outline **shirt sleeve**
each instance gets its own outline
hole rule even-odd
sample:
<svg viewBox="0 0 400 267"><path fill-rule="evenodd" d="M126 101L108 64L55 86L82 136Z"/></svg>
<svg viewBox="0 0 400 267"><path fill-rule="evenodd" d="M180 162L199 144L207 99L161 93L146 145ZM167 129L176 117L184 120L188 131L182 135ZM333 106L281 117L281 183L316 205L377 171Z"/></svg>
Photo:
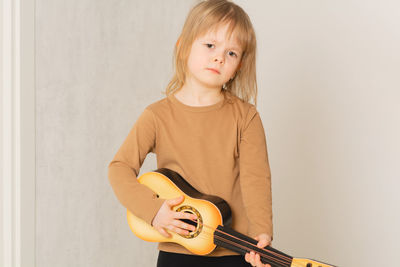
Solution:
<svg viewBox="0 0 400 267"><path fill-rule="evenodd" d="M248 233L252 238L264 232L273 238L272 211L271 182L271 176L268 158L265 133L260 116L255 107L251 106L247 115L242 130L240 141L240 152L239 156L240 166L240 183L245 210L249 221L249 226Z"/></svg>
<svg viewBox="0 0 400 267"><path fill-rule="evenodd" d="M161 206L164 200L157 197L156 193L146 186L141 184L137 180L137 176L142 165L146 157L149 152L154 152L156 141L156 126L153 112L146 108L135 123L128 135L111 162L108 167L108 178L115 194L121 204L137 216L150 224Z"/></svg>

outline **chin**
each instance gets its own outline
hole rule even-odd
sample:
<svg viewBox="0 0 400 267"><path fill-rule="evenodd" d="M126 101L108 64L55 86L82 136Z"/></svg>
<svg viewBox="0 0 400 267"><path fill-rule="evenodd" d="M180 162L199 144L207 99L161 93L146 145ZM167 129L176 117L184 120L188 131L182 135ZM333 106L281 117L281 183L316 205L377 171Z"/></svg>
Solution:
<svg viewBox="0 0 400 267"><path fill-rule="evenodd" d="M210 88L222 88L223 84L218 83L214 83L207 81L203 80L202 82L200 79L200 83L204 86Z"/></svg>

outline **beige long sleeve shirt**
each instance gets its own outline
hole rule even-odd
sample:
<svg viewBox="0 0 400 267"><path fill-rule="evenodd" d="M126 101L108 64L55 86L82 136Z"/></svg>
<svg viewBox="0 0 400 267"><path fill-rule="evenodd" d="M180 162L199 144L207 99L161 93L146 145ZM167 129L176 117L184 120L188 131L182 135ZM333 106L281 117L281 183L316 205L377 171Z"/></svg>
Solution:
<svg viewBox="0 0 400 267"><path fill-rule="evenodd" d="M267 152L266 139L261 119L254 105L245 102L234 96L225 96L224 100L210 106L189 106L179 101L174 95L170 95L147 106L134 124L131 130L109 165L109 179L112 187L119 201L134 214L150 224L164 200L157 198L152 190L141 184L136 179L147 154L151 152L156 154L157 162L157 168L168 168L177 172L196 189L204 194L215 195L220 197L227 201L232 211L232 228L244 234L254 237L261 233L268 233L272 238L272 219L271 178ZM173 243L159 243L159 250L172 252L190 254L184 247ZM222 248L217 248L209 256L231 255L235 253Z"/></svg>

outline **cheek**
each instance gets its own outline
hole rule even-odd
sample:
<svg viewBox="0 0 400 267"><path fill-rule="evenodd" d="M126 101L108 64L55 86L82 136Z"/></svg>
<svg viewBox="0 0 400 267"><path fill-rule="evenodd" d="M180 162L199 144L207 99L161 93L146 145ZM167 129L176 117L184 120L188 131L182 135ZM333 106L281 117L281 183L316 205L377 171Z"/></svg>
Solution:
<svg viewBox="0 0 400 267"><path fill-rule="evenodd" d="M195 53L196 54L191 54L188 59L188 67L193 70L198 70L203 68L204 62L204 57L202 57Z"/></svg>
<svg viewBox="0 0 400 267"><path fill-rule="evenodd" d="M229 72L229 76L233 76L233 75L235 72L238 66L238 64L233 64L229 67L228 74Z"/></svg>

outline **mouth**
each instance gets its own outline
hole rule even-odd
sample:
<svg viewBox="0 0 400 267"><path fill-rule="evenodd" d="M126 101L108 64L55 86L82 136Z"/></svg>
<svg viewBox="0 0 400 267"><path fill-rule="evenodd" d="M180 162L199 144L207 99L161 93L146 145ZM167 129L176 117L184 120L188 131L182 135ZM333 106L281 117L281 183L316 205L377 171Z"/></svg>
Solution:
<svg viewBox="0 0 400 267"><path fill-rule="evenodd" d="M207 68L207 70L209 70L217 74L221 74L220 73L218 70L211 68Z"/></svg>

